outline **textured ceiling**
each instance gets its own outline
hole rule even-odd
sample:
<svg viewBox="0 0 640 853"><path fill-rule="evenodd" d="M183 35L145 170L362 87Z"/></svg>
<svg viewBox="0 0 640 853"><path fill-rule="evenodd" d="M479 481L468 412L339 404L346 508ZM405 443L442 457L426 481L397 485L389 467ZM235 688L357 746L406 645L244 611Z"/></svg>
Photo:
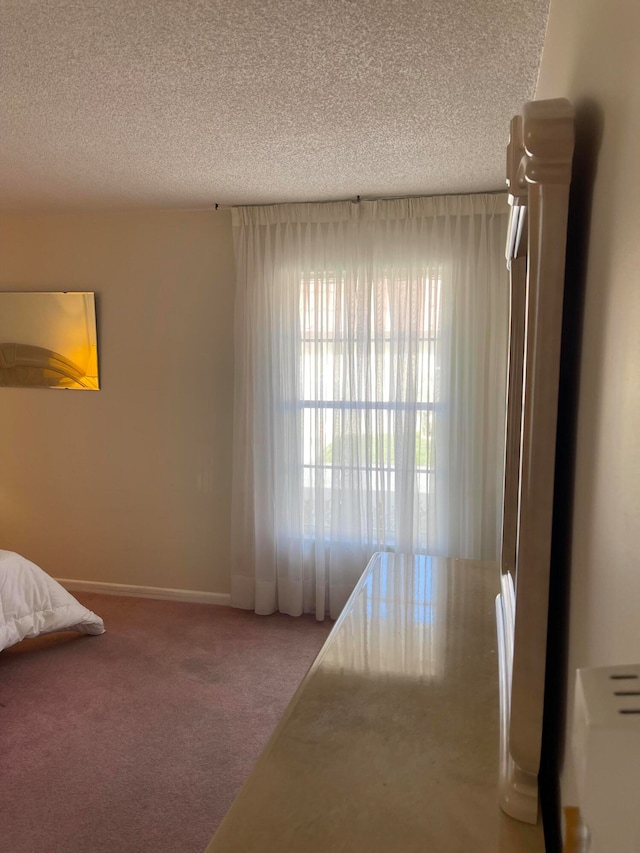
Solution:
<svg viewBox="0 0 640 853"><path fill-rule="evenodd" d="M4 210L171 205L185 207L309 200L464 192L502 188L509 118L534 96L549 0L232 0L0 0L0 205Z"/></svg>

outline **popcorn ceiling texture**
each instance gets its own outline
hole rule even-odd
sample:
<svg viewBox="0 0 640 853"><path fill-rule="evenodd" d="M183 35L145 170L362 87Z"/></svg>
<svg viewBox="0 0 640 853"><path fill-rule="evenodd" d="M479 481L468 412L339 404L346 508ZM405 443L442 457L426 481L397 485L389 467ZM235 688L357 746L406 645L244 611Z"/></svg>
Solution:
<svg viewBox="0 0 640 853"><path fill-rule="evenodd" d="M216 202L224 205L477 191L503 188L508 121L534 94L547 17L547 0L245 0L0 0L0 204L4 210L144 206L210 207Z"/></svg>

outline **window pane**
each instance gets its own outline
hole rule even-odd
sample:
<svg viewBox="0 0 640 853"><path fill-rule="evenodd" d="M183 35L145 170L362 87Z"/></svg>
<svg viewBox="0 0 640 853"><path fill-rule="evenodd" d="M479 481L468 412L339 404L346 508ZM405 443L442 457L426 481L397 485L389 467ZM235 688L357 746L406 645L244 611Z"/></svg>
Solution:
<svg viewBox="0 0 640 853"><path fill-rule="evenodd" d="M409 513L425 529L433 460L438 374L438 338L440 322L440 280L436 273L411 282L384 272L374 284L348 280L346 274L326 273L313 275L301 282L300 309L300 406L303 440L305 530L310 535L327 534L348 536L366 526L382 544L393 545L396 537L396 512L398 496L402 495L403 514Z"/></svg>

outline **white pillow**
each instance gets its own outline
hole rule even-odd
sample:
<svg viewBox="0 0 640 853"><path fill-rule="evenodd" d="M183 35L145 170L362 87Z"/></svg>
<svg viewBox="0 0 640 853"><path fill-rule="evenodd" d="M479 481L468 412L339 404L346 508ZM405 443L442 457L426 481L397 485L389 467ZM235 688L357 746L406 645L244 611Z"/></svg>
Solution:
<svg viewBox="0 0 640 853"><path fill-rule="evenodd" d="M56 581L35 564L14 552L0 550L0 650L27 638L57 631L72 630L87 634L100 634L105 632L103 620L82 605Z"/></svg>

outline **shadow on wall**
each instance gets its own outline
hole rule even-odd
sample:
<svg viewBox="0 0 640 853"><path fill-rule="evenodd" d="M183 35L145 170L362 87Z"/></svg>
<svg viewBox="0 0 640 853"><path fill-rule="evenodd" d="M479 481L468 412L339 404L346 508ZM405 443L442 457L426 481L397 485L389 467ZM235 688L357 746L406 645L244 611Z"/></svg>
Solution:
<svg viewBox="0 0 640 853"><path fill-rule="evenodd" d="M548 853L561 853L560 783L561 763L564 752L564 721L566 708L571 550L578 401L589 240L591 224L592 196L603 133L603 113L598 104L588 99L576 103L576 138L569 205L561 359L560 369L551 568L543 745L541 764L541 804L545 819L545 843ZM598 346L600 341L589 341L589 346Z"/></svg>

